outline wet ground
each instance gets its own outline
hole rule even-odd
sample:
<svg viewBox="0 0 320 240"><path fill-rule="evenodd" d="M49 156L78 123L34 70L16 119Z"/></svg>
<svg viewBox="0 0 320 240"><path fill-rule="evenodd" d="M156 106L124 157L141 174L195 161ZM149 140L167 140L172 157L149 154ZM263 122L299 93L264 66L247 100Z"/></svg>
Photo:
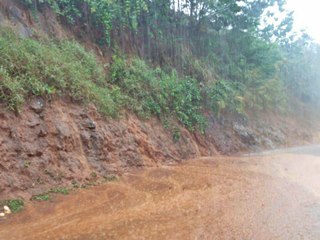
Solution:
<svg viewBox="0 0 320 240"><path fill-rule="evenodd" d="M320 239L320 153L320 145L312 147L273 152L264 154L229 158L225 157L204 158L190 161L178 166L166 166L127 173L119 181L79 191L66 196L59 196L51 202L28 204L26 210L0 222L0 239L7 240L81 239L85 240L102 239L184 239L237 239L241 240L254 239L260 240L269 239Z"/></svg>

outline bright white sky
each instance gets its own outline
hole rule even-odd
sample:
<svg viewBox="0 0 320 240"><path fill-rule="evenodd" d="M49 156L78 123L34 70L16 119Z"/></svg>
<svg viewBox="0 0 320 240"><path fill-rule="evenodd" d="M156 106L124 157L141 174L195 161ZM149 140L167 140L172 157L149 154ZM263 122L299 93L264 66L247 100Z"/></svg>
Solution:
<svg viewBox="0 0 320 240"><path fill-rule="evenodd" d="M318 0L287 0L287 8L294 11L295 29L305 29L308 34L315 40L319 43L320 43L320 1Z"/></svg>

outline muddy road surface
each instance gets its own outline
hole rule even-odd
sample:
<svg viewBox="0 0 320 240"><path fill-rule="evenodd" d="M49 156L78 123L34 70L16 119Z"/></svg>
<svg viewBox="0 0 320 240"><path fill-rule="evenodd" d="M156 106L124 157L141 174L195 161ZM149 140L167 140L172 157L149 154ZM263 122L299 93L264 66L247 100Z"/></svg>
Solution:
<svg viewBox="0 0 320 240"><path fill-rule="evenodd" d="M0 240L27 240L64 239L68 240L79 239L83 240L126 239L174 239L237 239L242 240L255 239L259 240L270 239L309 239L320 240L320 146L308 147L248 156L203 158L189 161L179 165L161 167L129 172L118 181L74 192L67 196L59 196L50 202L28 203L26 209L21 213L12 215L0 222Z"/></svg>

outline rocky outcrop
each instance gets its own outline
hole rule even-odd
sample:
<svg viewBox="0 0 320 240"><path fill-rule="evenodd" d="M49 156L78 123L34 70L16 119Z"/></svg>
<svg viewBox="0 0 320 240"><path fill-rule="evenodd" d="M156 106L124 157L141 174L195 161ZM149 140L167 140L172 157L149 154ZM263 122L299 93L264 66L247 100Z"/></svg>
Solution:
<svg viewBox="0 0 320 240"><path fill-rule="evenodd" d="M38 97L27 104L18 116L3 109L0 115L0 154L1 158L0 165L0 198L7 198L11 194L27 191L31 194L44 190L53 185L69 184L73 181L81 182L90 180L92 175L104 176L116 172L121 172L130 167L153 166L158 164L178 162L183 160L200 156L201 152L194 137L187 131L182 128L180 141L175 143L170 132L165 130L156 118L146 122L140 121L135 115L125 114L121 119L113 120L107 120L101 117L93 106L86 108L74 104L57 101L46 103Z"/></svg>
<svg viewBox="0 0 320 240"><path fill-rule="evenodd" d="M119 119L104 119L93 106L86 107L69 102L58 100L47 102L40 98L35 98L25 105L20 114L16 115L0 106L0 199L6 199L19 196L29 196L45 191L54 186L79 184L90 181L94 178L102 178L114 173L120 174L130 168L153 166L175 163L196 157L238 153L242 151L252 151L296 144L288 141L290 139L306 139L306 143L312 141L312 128L294 129L298 123L287 121L281 123L263 122L263 118L256 122L243 123L231 118L227 121L219 121L213 118L209 118L209 125L204 135L196 132L192 133L181 127L179 141L174 140L172 133L164 128L159 120L153 119L146 121L142 121L134 115L124 112Z"/></svg>

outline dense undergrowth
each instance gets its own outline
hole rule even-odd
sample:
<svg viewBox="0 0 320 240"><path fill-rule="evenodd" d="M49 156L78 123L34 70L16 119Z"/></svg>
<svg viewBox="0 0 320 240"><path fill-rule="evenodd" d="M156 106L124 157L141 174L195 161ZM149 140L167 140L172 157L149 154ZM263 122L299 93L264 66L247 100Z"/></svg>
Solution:
<svg viewBox="0 0 320 240"><path fill-rule="evenodd" d="M130 110L144 118L156 116L163 120L177 120L188 129L204 131L206 124L205 112L211 111L218 116L225 111L232 112L236 114L244 115L247 108L260 109L283 106L283 101L279 81L273 78L274 74L269 77L261 78L263 72L256 67L248 70L248 74L254 73L254 83L250 82L250 75L245 77L246 81L239 82L220 79L212 81L194 78L198 75L188 76L181 75L173 68L169 68L165 71L158 67L153 67L141 59L134 57L130 59L119 55L114 55L109 70L105 71L103 64L98 61L93 53L91 53L74 41L56 41L45 39L40 40L19 38L7 28L0 32L0 79L0 100L6 104L9 109L17 111L27 98L31 96L44 96L49 98L53 95L64 96L69 96L75 101L86 103L94 103L105 116L116 117L122 109Z"/></svg>
<svg viewBox="0 0 320 240"><path fill-rule="evenodd" d="M94 103L102 114L108 117L117 117L123 108L135 113L142 118L147 118L155 116L162 120L165 126L169 126L171 121L178 122L192 131L197 130L204 132L206 127L206 114L212 112L218 117L226 112L244 116L249 108L258 111L269 109L283 109L286 103L286 93L280 75L279 65L282 61L278 51L274 47L254 38L247 39L252 44L242 49L239 61L233 60L228 64L221 62L224 58L218 59L219 65L215 68L204 68L204 61L198 60L193 61L193 71L189 73L178 72L172 67L167 66L165 70L147 63L138 57L128 57L121 54L114 55L108 70L102 63L98 61L95 55L74 41L61 41L45 39L32 39L20 38L8 29L1 29L0 34L0 101L10 109L18 112L20 108L30 96L42 96L48 98L55 96L68 96L74 101L85 103ZM232 49L230 49L228 55L232 55ZM238 43L240 48L244 43ZM170 129L175 132L174 128Z"/></svg>
<svg viewBox="0 0 320 240"><path fill-rule="evenodd" d="M122 58L115 56L111 68L110 75L106 75L102 65L97 60L93 54L88 52L76 42L66 41L57 42L46 40L41 41L30 39L21 39L8 30L2 30L0 34L0 82L0 100L6 104L8 108L17 111L29 96L44 96L49 98L53 95L64 96L69 96L75 101L94 103L105 116L117 116L121 109L125 108L131 110L140 116L147 118L153 116L157 116L164 119L177 119L185 126L192 130L196 128L204 131L205 119L202 113L203 109L203 101L199 85L196 80L188 77L180 78L176 72L166 73L159 68L153 69L137 57L127 62Z"/></svg>
<svg viewBox="0 0 320 240"><path fill-rule="evenodd" d="M77 44L68 42L38 42L31 40L13 40L12 47L18 51L27 51L23 56L27 59L20 59L16 64L19 71L14 74L12 69L4 64L1 70L2 79L14 78L6 88L20 94L9 96L3 96L11 108L16 108L27 94L68 94L78 101L93 102L107 115L115 116L124 106L144 117L155 115L165 118L175 118L190 129L203 128L204 122L203 112L209 110L219 116L225 112L230 112L243 115L247 110L286 109L286 104L290 98L310 104L318 104L320 98L319 87L320 46L311 40L309 36L293 29L293 15L286 7L286 0L262 0L250 1L232 0L202 1L130 0L118 1L82 0L16 0L30 15L35 25L39 20L39 15L49 9L56 14L61 24L71 30L80 40L83 36L99 46L103 53L118 52L127 57L114 56L110 76L105 76L102 66L89 54ZM39 69L23 69L19 62L27 60L32 65L40 65ZM10 65L14 59L0 60ZM33 43L37 51L28 49ZM32 55L40 56L32 60Z"/></svg>
<svg viewBox="0 0 320 240"><path fill-rule="evenodd" d="M46 41L38 41L30 39L20 39L7 29L0 32L0 80L0 99L7 104L8 108L17 111L24 102L26 98L32 95L49 97L54 94L63 95L67 95L78 101L89 102L93 102L105 115L116 116L120 106L117 101L119 92L118 88L108 88L106 84L104 72L102 68L93 55L87 52L78 43L67 41L60 42Z"/></svg>

